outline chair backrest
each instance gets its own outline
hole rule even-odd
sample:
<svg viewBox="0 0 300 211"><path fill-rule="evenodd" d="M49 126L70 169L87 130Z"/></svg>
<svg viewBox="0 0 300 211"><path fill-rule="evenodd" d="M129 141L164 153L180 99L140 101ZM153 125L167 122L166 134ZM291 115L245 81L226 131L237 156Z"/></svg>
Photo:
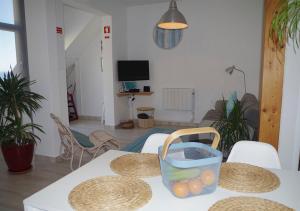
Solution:
<svg viewBox="0 0 300 211"><path fill-rule="evenodd" d="M227 162L237 162L250 164L265 168L277 169L281 169L281 166L278 154L275 148L271 145L266 143L253 141L238 141L233 147L229 156L227 160Z"/></svg>
<svg viewBox="0 0 300 211"><path fill-rule="evenodd" d="M155 133L157 134L153 134L148 137L142 149L142 153L158 153L158 147L163 145L165 141L169 135L170 134L159 133Z"/></svg>
<svg viewBox="0 0 300 211"><path fill-rule="evenodd" d="M56 124L58 128L59 135L61 139L61 140L64 144L68 144L71 145L77 142L76 141L76 140L69 128L65 126L57 116L52 113L50 113L50 117L53 119ZM65 140L68 143L64 143Z"/></svg>

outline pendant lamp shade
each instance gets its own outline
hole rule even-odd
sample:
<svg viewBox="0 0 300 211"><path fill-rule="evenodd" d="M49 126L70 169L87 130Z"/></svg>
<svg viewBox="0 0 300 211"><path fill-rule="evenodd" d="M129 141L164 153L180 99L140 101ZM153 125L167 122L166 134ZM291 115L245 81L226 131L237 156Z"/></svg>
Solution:
<svg viewBox="0 0 300 211"><path fill-rule="evenodd" d="M186 20L182 13L177 9L177 4L175 0L171 0L169 9L161 18L157 25L159 28L171 30L174 29L184 29L188 27L187 21Z"/></svg>

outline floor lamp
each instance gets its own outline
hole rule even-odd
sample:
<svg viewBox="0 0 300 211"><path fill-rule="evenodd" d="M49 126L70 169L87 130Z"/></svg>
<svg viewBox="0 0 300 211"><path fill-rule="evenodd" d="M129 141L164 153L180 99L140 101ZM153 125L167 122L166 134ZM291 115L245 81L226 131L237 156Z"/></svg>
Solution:
<svg viewBox="0 0 300 211"><path fill-rule="evenodd" d="M244 89L245 93L247 93L246 90L246 85L245 72L242 70L233 65L234 66L231 66L227 68L226 68L225 72L226 72L231 75L232 75L232 74L234 70L238 71L242 73L244 78Z"/></svg>

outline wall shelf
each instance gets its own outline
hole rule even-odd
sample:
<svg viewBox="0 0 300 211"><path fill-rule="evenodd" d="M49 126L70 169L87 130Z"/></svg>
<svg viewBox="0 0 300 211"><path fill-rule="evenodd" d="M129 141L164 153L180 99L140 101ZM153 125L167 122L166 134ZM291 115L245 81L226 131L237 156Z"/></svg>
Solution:
<svg viewBox="0 0 300 211"><path fill-rule="evenodd" d="M149 96L153 94L153 92L121 92L117 93L118 98L119 97L128 96L133 96L131 95L138 96Z"/></svg>

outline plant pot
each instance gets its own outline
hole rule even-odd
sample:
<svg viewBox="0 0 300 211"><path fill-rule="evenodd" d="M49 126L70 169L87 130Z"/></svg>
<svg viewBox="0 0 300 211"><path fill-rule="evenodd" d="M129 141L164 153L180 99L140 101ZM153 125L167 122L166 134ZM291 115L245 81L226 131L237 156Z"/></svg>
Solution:
<svg viewBox="0 0 300 211"><path fill-rule="evenodd" d="M7 145L3 145L1 146L3 155L5 160L8 167L8 170L12 172L23 172L31 168L32 159L33 159L34 146L33 142L28 144L22 145L20 146L15 144Z"/></svg>

